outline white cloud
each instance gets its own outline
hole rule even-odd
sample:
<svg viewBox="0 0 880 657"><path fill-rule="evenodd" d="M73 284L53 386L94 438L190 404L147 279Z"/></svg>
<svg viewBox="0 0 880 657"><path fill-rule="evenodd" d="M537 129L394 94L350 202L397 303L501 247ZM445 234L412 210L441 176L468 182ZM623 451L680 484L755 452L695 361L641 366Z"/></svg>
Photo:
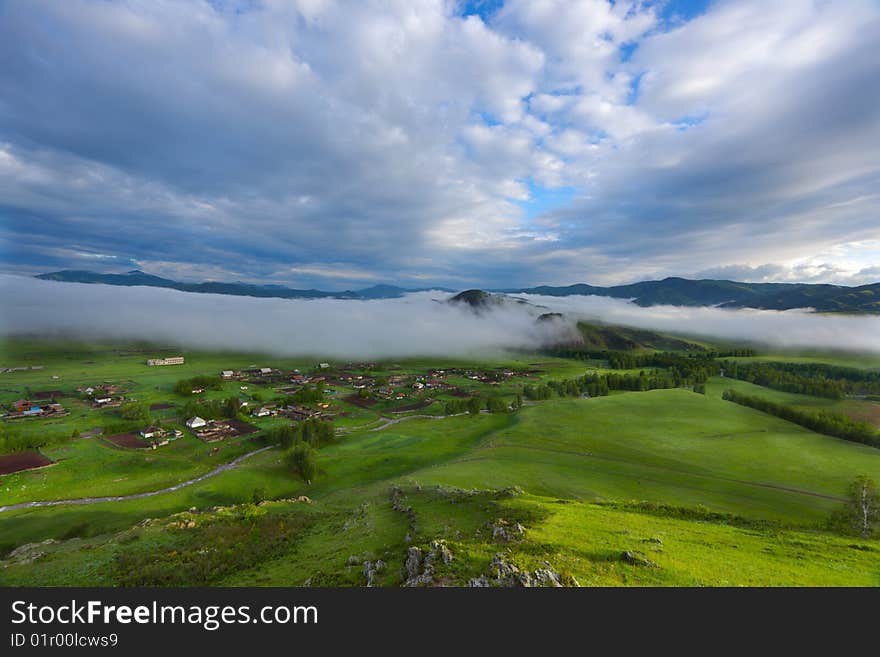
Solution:
<svg viewBox="0 0 880 657"><path fill-rule="evenodd" d="M296 284L313 285L330 275L344 286L368 277L402 283L431 275L438 284L468 279L484 284L630 280L645 273L682 274L738 263L829 263L853 276L880 260L880 249L831 260L822 255L841 246L879 241L880 121L879 7L874 0L794 1L718 0L696 19L669 26L658 17L656 3L596 0L509 0L487 21L458 15L459 3L441 0L274 0L261 3L34 1L3 4L0 31L0 247L7 266L62 268L88 252L116 256L116 260L162 263L166 270L212 271L255 280L288 271ZM572 204L535 217L523 207L541 207L541 187L574 189ZM621 55L624 44L636 48L628 60Z"/></svg>

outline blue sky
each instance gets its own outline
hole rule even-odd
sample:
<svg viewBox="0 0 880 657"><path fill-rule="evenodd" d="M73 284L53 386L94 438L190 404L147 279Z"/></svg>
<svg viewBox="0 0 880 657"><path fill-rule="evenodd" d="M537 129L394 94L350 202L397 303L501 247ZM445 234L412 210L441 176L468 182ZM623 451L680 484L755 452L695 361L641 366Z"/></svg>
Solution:
<svg viewBox="0 0 880 657"><path fill-rule="evenodd" d="M874 46L880 39L880 5L873 0L716 0L712 1L500 0L307 0L135 3L88 0L14 0L0 4L0 270L30 274L64 268L121 271L135 268L184 280L247 280L335 290L377 284L507 287L538 284L610 284L673 275L854 284L880 281L880 64Z"/></svg>

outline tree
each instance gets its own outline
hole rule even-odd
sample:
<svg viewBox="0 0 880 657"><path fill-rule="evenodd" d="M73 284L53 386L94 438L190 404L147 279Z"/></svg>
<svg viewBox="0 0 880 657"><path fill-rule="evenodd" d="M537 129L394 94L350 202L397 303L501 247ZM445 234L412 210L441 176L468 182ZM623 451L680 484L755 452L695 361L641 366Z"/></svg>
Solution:
<svg viewBox="0 0 880 657"><path fill-rule="evenodd" d="M468 412L471 416L475 416L479 415L482 406L481 401L479 397L470 397L467 402L467 408Z"/></svg>
<svg viewBox="0 0 880 657"><path fill-rule="evenodd" d="M146 404L130 403L120 407L120 416L127 421L149 423L151 418L150 419L149 409Z"/></svg>
<svg viewBox="0 0 880 657"><path fill-rule="evenodd" d="M240 408L240 399L236 396L232 396L225 399L223 413L226 418L236 418Z"/></svg>
<svg viewBox="0 0 880 657"><path fill-rule="evenodd" d="M315 476L317 472L315 453L311 446L305 443L299 443L290 451L287 457L287 465L292 472L299 475L309 484Z"/></svg>
<svg viewBox="0 0 880 657"><path fill-rule="evenodd" d="M876 483L866 475L859 475L850 485L848 491L847 516L852 526L865 538L869 537L873 532L874 526L880 518L880 492Z"/></svg>
<svg viewBox="0 0 880 657"><path fill-rule="evenodd" d="M487 398L486 408L489 412L493 413L508 412L509 407L506 401L502 398L497 396Z"/></svg>

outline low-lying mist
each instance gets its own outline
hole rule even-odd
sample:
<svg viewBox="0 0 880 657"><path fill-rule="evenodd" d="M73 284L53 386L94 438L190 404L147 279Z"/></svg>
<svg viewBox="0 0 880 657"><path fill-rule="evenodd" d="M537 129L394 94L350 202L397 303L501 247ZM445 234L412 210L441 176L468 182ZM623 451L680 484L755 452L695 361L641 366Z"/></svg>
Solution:
<svg viewBox="0 0 880 657"><path fill-rule="evenodd" d="M192 293L153 287L126 287L58 282L13 276L0 276L0 332L4 335L33 334L63 335L88 339L136 339L202 349L228 349L290 355L315 355L344 358L370 358L386 356L455 356L488 355L509 348L532 348L558 340L565 331L565 326L537 322L533 316L512 307L477 316L467 307L442 303L449 295L445 292L412 294L400 299L364 300L260 298Z"/></svg>
<svg viewBox="0 0 880 657"><path fill-rule="evenodd" d="M820 349L880 353L880 315L818 314L807 309L782 311L750 309L724 309L712 307L692 307L662 306L642 307L624 300L592 296L549 297L533 295L519 295L531 302L551 307L556 311L584 319L673 333L734 341L751 342L787 349Z"/></svg>
<svg viewBox="0 0 880 657"><path fill-rule="evenodd" d="M7 336L27 334L60 335L85 339L141 340L204 349L225 349L294 355L317 355L342 358L429 356L490 356L512 348L536 348L570 337L573 320L584 319L676 333L762 343L776 347L880 352L880 316L820 315L803 310L787 311L736 310L661 306L643 308L624 300L596 297L550 297L522 295L532 303L544 307L539 309L510 304L475 314L469 307L441 303L451 295L441 292L415 293L399 299L368 300L306 299L271 299L189 293L150 287L122 287L57 282L0 274L0 334ZM536 314L553 311L565 313L569 322L537 322Z"/></svg>

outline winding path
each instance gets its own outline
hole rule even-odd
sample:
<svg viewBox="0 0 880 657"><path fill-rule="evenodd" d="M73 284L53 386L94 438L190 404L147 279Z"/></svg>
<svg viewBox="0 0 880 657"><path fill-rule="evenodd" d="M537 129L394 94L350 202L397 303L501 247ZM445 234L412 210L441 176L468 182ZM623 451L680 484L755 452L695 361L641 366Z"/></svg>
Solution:
<svg viewBox="0 0 880 657"><path fill-rule="evenodd" d="M257 454L273 448L274 444L247 453L236 458L231 461L195 478L162 489L140 493L117 496L91 497L61 500L36 501L17 503L0 507L0 512L24 509L68 505L84 505L100 503L125 501L145 498L176 491L200 482L230 469L247 459ZM466 413L439 416L433 415L413 415L390 419L376 427L366 429L354 428L349 431L337 431L340 436L351 432L360 431L369 432L381 430L401 422L414 419L443 419L467 414Z"/></svg>
<svg viewBox="0 0 880 657"><path fill-rule="evenodd" d="M73 499L25 502L8 505L0 506L0 512L22 509L66 505L84 505L107 502L114 502L140 499L176 491L200 482L230 469L247 459L257 454L273 448L273 444L244 454L197 477L162 489L140 493L119 496L89 497Z"/></svg>
<svg viewBox="0 0 880 657"><path fill-rule="evenodd" d="M411 415L388 419L384 422L372 428L369 423L359 427L348 428L337 430L337 435L345 435L359 431L368 432L378 431L401 422L414 419L443 419L467 415L467 411L462 413L447 415ZM482 409L481 413L488 412Z"/></svg>

